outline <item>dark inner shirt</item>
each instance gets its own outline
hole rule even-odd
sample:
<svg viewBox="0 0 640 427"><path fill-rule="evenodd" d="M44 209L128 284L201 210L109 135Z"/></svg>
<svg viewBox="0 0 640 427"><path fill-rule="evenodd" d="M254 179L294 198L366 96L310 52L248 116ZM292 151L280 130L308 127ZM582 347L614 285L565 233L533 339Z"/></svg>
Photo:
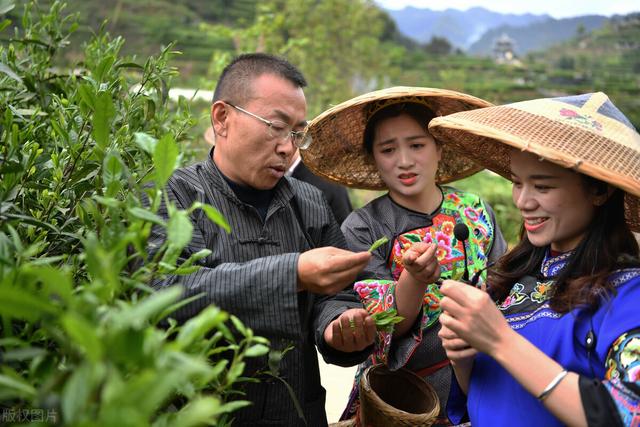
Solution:
<svg viewBox="0 0 640 427"><path fill-rule="evenodd" d="M239 184L231 180L221 172L221 174L232 190L241 201L254 207L255 207L263 221L265 220L269 206L274 194L274 189L262 190Z"/></svg>

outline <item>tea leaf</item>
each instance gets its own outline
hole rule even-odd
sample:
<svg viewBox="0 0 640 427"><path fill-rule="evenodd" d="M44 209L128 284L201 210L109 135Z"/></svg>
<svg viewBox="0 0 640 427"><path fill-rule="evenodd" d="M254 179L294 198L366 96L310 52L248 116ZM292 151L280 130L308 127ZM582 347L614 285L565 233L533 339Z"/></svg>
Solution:
<svg viewBox="0 0 640 427"><path fill-rule="evenodd" d="M389 240L387 236L382 236L384 237L380 238L374 242L373 243L368 250L370 252L372 252L380 246L388 242Z"/></svg>

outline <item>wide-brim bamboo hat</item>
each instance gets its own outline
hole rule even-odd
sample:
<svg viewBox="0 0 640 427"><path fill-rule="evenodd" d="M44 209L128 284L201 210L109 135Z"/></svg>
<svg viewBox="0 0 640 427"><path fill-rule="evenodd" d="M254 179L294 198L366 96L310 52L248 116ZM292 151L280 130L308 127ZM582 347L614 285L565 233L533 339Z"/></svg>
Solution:
<svg viewBox="0 0 640 427"><path fill-rule="evenodd" d="M346 101L325 111L311 121L307 129L307 136L311 138L310 146L301 151L304 164L316 174L338 183L355 188L378 190L386 188L379 174L373 159L364 148L363 141L366 124L372 113L389 105L405 102L413 102L426 105L436 117L462 111L491 106L490 102L462 93L449 90L418 87L393 87L387 89L371 92ZM466 177L483 168L468 158L443 146L442 155L436 177L437 183L445 183Z"/></svg>
<svg viewBox="0 0 640 427"><path fill-rule="evenodd" d="M604 181L625 191L625 213L627 222L633 231L640 231L640 135L622 112L615 107L605 93L594 93L556 98L538 99L454 114L433 119L429 126L430 132L447 146L471 156L480 164L510 180L510 152L513 148L532 153L545 160Z"/></svg>

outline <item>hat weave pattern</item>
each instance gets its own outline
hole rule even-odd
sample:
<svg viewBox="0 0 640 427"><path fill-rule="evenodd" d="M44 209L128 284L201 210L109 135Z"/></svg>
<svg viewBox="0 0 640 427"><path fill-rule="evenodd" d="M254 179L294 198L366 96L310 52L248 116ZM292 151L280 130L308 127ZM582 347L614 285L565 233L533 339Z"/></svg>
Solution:
<svg viewBox="0 0 640 427"><path fill-rule="evenodd" d="M607 182L626 191L625 200L626 219L632 231L640 231L640 136L624 116L602 92L574 97L535 100L458 113L432 120L429 128L431 133L453 149L470 155L480 164L510 180L509 152L513 148L532 153L543 159Z"/></svg>
<svg viewBox="0 0 640 427"><path fill-rule="evenodd" d="M364 131L368 120L375 112L388 105L404 102L415 102L425 105L437 116L447 115L455 112L491 106L488 102L472 96L450 90L415 87L395 87L365 94L342 103L327 110L311 121L306 132L314 139L309 148L301 151L302 158L306 166L315 173L332 181L354 188L380 190L387 188L379 175L373 157L366 152L363 145ZM466 177L482 169L482 167L469 158L443 146L442 155L436 177L437 183L445 183Z"/></svg>

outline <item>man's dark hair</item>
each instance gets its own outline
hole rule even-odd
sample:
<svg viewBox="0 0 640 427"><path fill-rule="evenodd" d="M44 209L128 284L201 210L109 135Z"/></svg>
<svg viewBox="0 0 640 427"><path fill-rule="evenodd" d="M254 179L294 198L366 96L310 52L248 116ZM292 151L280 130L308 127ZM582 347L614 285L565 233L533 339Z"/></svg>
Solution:
<svg viewBox="0 0 640 427"><path fill-rule="evenodd" d="M405 114L409 116L419 124L424 131L428 133L428 123L436 116L429 108L422 104L411 102L401 102L403 103L392 104L382 108L371 116L367 122L364 133L363 140L363 144L365 149L368 154L372 154L376 128L377 124L386 119L398 117Z"/></svg>
<svg viewBox="0 0 640 427"><path fill-rule="evenodd" d="M218 81L213 98L213 102L220 100L228 101L233 103L242 105L251 99L252 81L264 74L273 74L289 81L298 87L303 88L308 85L302 73L293 65L285 59L280 57L264 53L250 53L240 55L233 59L224 69Z"/></svg>

